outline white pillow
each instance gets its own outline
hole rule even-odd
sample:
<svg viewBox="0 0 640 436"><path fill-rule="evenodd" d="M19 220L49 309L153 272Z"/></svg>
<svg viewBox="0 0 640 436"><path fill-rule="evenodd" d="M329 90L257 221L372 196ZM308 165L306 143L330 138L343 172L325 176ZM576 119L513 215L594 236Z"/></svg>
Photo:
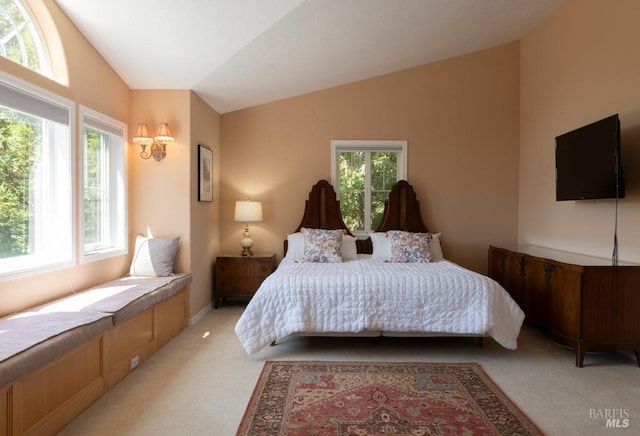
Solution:
<svg viewBox="0 0 640 436"><path fill-rule="evenodd" d="M386 232L371 232L370 235L372 242L373 251L372 252L372 258L378 260L389 261L391 257L391 245L388 237Z"/></svg>
<svg viewBox="0 0 640 436"><path fill-rule="evenodd" d="M378 260L389 261L391 258L391 244L386 232L373 232L369 234L372 240L373 250L372 258ZM429 248L433 261L443 260L444 258L440 242L441 233L432 234L431 232L429 240Z"/></svg>
<svg viewBox="0 0 640 436"><path fill-rule="evenodd" d="M342 248L341 246L342 254L342 260L357 260L357 253L356 238L352 236L348 235L343 235L342 242Z"/></svg>
<svg viewBox="0 0 640 436"><path fill-rule="evenodd" d="M287 252L284 259L291 260L302 260L304 256L304 237L300 231L287 236ZM343 260L357 260L357 255L356 238L349 235L343 235L341 251Z"/></svg>
<svg viewBox="0 0 640 436"><path fill-rule="evenodd" d="M444 259L440 242L441 233L432 234L432 232L429 239L429 247L432 257L432 261L436 261Z"/></svg>
<svg viewBox="0 0 640 436"><path fill-rule="evenodd" d="M287 239L287 252L284 259L297 260L301 260L304 255L304 237L301 232L297 232L292 234L288 234Z"/></svg>
<svg viewBox="0 0 640 436"><path fill-rule="evenodd" d="M130 268L129 276L144 276L161 277L173 274L174 262L179 243L180 236L166 239L160 238L153 239L137 235L134 254Z"/></svg>

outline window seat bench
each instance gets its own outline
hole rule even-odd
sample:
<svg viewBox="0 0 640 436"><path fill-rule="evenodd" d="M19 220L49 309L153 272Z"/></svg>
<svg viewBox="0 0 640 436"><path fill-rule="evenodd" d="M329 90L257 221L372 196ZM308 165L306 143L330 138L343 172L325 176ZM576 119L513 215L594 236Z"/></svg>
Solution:
<svg viewBox="0 0 640 436"><path fill-rule="evenodd" d="M21 313L0 318L0 436L30 434L54 434L174 336L188 324L190 273L161 277L124 277Z"/></svg>

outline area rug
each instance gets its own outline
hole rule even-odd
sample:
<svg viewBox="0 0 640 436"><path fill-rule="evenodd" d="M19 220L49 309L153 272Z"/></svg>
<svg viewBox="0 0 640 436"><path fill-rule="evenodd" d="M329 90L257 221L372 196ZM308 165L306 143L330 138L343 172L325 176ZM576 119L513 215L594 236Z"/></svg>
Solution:
<svg viewBox="0 0 640 436"><path fill-rule="evenodd" d="M476 363L337 362L321 361L267 361L250 400L236 435L287 435L292 436L307 435L339 436L390 435L542 435L541 431L519 410Z"/></svg>

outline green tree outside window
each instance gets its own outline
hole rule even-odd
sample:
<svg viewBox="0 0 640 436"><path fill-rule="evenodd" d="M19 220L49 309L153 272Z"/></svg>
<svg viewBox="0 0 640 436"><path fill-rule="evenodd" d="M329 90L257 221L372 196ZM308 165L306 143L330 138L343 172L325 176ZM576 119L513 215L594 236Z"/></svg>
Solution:
<svg viewBox="0 0 640 436"><path fill-rule="evenodd" d="M352 233L363 235L370 231L374 231L380 223L384 212L384 206L389 193L396 182L404 177L406 173L406 141L346 141L333 140L332 145L334 171L333 176L334 185L338 192L341 212L345 224Z"/></svg>
<svg viewBox="0 0 640 436"><path fill-rule="evenodd" d="M40 150L38 146L42 141L41 123L37 119L6 108L0 107L0 258L29 254L31 237L29 224L32 213L30 206L30 199L34 194L34 180L30 177L36 164Z"/></svg>

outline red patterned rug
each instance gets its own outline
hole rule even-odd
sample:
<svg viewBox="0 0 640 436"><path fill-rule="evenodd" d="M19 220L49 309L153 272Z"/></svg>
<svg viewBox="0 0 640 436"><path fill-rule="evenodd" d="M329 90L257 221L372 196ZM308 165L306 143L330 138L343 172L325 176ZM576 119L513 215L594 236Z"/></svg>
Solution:
<svg viewBox="0 0 640 436"><path fill-rule="evenodd" d="M368 435L542 435L541 431L519 410L476 363L407 363L268 361L265 365L236 435L323 435L357 436Z"/></svg>

